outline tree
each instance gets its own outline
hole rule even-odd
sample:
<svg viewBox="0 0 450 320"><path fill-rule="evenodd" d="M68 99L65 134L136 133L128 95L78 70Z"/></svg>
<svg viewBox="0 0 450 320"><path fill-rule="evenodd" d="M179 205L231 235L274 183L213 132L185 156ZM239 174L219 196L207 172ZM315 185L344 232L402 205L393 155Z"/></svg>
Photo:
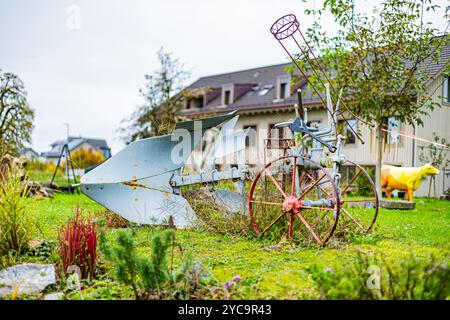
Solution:
<svg viewBox="0 0 450 320"><path fill-rule="evenodd" d="M419 160L423 163L429 163L439 170L442 170L448 167L450 163L450 159L448 159L447 152L450 152L450 143L446 139L441 137L433 131L433 139L436 143L425 146L419 146L421 152L419 156ZM430 181L428 189L428 198L431 194L431 187L433 184L434 193L436 193L435 178L434 174L430 177ZM427 150L427 152L424 151Z"/></svg>
<svg viewBox="0 0 450 320"><path fill-rule="evenodd" d="M184 83L189 74L183 68L183 66L178 59L174 58L172 53L165 53L162 47L157 53L159 65L159 69L150 74L144 75L147 82L144 88L139 91L145 100L144 104L138 107L131 117L125 120L125 127L120 130L124 133L125 142L131 142L139 139L170 133L176 123L184 118L180 114L182 107L182 91Z"/></svg>
<svg viewBox="0 0 450 320"><path fill-rule="evenodd" d="M322 7L316 10L307 9L305 13L319 18L305 34L313 43L313 51L321 51L321 57L313 62L317 70L319 62L326 66L328 75L334 87L343 89L343 99L348 108L363 120L376 126L377 132L376 185L381 196L381 169L383 144L386 138L387 119L392 116L403 123L415 126L423 124L422 119L429 111L438 106L426 93L426 82L430 77L427 65L438 62L442 46L449 41L447 36L436 37L437 31L431 25L422 23L424 12L434 11L438 7L429 0L418 1L404 0L386 0L377 7L373 7L372 14L355 13L354 0L325 0ZM325 12L331 12L339 27L335 36L328 36L320 27L320 20ZM316 85L319 84L318 78L324 75L312 73L310 82ZM299 61L306 67L305 61Z"/></svg>
<svg viewBox="0 0 450 320"><path fill-rule="evenodd" d="M29 105L27 101L27 94L23 82L15 74L4 72L0 68L0 155L7 153L17 154L24 145L31 142L31 134L33 129L34 111Z"/></svg>

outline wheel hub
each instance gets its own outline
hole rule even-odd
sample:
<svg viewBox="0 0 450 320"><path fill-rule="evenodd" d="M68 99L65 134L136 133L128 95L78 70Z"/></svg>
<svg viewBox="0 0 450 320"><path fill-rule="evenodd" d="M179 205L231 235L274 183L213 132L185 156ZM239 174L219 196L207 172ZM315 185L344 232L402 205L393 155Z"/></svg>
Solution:
<svg viewBox="0 0 450 320"><path fill-rule="evenodd" d="M293 195L286 197L283 203L283 209L288 212L292 212L297 213L299 212L301 207L302 207L303 202Z"/></svg>

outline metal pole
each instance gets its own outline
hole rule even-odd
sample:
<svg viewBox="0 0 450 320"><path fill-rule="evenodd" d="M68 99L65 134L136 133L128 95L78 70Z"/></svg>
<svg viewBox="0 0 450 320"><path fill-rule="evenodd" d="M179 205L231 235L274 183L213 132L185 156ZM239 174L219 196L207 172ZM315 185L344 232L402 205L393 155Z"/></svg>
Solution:
<svg viewBox="0 0 450 320"><path fill-rule="evenodd" d="M64 151L64 146L63 149L62 149L60 154L58 160L56 167L51 180L51 186L52 186L58 169L61 161L62 156Z"/></svg>
<svg viewBox="0 0 450 320"><path fill-rule="evenodd" d="M69 154L69 149L67 143L66 145L65 143L64 148L66 155L66 162L65 166L66 168L66 172L68 184L68 193L71 194L70 178L69 167L69 157L68 152Z"/></svg>
<svg viewBox="0 0 450 320"><path fill-rule="evenodd" d="M68 159L68 161L70 161L71 170L72 170L73 179L75 184L77 183L76 174L75 176L74 168L70 152L69 148L67 151ZM78 187L76 190L79 195L79 192Z"/></svg>

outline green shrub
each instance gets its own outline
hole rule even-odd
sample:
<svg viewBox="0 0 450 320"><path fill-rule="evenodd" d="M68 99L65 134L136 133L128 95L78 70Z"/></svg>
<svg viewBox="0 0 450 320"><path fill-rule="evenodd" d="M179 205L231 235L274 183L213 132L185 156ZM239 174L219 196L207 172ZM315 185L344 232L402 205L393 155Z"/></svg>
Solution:
<svg viewBox="0 0 450 320"><path fill-rule="evenodd" d="M0 177L0 255L4 255L11 251L20 254L27 250L29 241L31 238L35 225L32 215L32 211L30 205L33 200L27 197L29 190L26 184L21 181L21 173L19 169L14 167L6 172L4 175Z"/></svg>
<svg viewBox="0 0 450 320"><path fill-rule="evenodd" d="M104 230L100 235L100 248L106 259L110 261L113 265L116 279L121 283L131 288L136 300L161 299L187 299L194 295L199 284L200 276L202 271L195 268L192 258L190 254L184 256L178 269L173 270L172 266L169 266L168 259L169 249L172 253L172 261L173 259L173 253L176 245L174 232L170 230L160 231L156 231L152 236L150 249L151 253L150 258L143 257L137 253L136 243L131 230L117 230L114 243L108 242Z"/></svg>
<svg viewBox="0 0 450 320"><path fill-rule="evenodd" d="M400 263L391 261L384 257L359 252L352 262L335 270L329 268L323 269L316 265L311 266L308 270L315 284L319 299L372 300L377 299L402 300L443 300L450 298L450 270L446 264L447 257L440 260L433 256L421 261L412 253Z"/></svg>

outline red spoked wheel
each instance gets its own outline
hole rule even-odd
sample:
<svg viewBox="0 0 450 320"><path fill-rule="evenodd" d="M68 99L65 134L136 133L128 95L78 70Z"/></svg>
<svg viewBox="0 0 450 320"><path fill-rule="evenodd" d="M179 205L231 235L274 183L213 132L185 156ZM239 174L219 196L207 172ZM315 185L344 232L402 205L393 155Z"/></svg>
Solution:
<svg viewBox="0 0 450 320"><path fill-rule="evenodd" d="M359 164L347 159L343 166L355 167L355 171L353 175L349 176L347 180L342 180L340 183L341 212L340 225L344 226L352 222L361 232L366 233L370 232L374 225L378 214L379 207L378 194L373 180L367 171Z"/></svg>
<svg viewBox="0 0 450 320"><path fill-rule="evenodd" d="M272 233L275 237L286 232L290 238L293 235L309 240L313 240L318 244L324 244L330 239L336 227L339 216L339 195L336 186L327 170L314 161L304 157L291 155L282 157L267 164L262 171L257 174L251 186L248 203L249 214L253 229L258 234Z"/></svg>

